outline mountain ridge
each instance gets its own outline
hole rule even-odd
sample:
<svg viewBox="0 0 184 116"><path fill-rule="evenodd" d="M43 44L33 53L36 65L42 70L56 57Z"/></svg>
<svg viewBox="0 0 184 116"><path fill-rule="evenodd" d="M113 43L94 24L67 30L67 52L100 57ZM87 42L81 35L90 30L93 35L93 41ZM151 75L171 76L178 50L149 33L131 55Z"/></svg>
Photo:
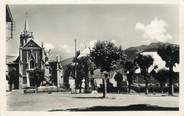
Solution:
<svg viewBox="0 0 184 116"><path fill-rule="evenodd" d="M148 45L141 45L133 47L130 47L124 50L124 52L127 56L128 59L133 60L136 56L138 53L144 52L148 52L157 51L158 49L159 48L165 45L176 45L180 46L177 44L166 43L160 42L153 42L155 43L151 43ZM72 56L71 58L67 58L62 60L65 65L71 63L73 58Z"/></svg>
<svg viewBox="0 0 184 116"><path fill-rule="evenodd" d="M155 43L151 43L148 45L142 45L134 47L130 47L124 50L124 51L127 56L127 58L132 59L134 59L137 54L143 52L152 52L156 51L161 47L167 45L175 45L180 46L177 44L166 43L160 42L153 42Z"/></svg>

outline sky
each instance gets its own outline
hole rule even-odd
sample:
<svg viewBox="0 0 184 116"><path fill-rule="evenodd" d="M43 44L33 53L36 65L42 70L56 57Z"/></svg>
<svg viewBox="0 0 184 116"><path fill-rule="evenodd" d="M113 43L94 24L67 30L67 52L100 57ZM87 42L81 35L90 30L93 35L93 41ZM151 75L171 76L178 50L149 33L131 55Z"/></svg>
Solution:
<svg viewBox="0 0 184 116"><path fill-rule="evenodd" d="M161 42L178 43L178 7L175 5L145 5L141 4L137 5L135 4L127 5L129 4L109 5L68 5L61 5L9 5L11 11L15 22L15 26L14 39L7 41L7 47L6 51L7 55L18 55L19 41L19 37L21 32L23 31L25 19L25 13L28 12L29 31L33 32L34 40L40 44L43 42L46 49L51 49L51 55L60 55L63 59L68 58L74 56L74 40L77 39L77 49L82 51L86 47L93 46L96 41L101 40L101 41L106 40L113 42L117 45L121 45L123 49L134 46L142 45L146 45L155 42Z"/></svg>

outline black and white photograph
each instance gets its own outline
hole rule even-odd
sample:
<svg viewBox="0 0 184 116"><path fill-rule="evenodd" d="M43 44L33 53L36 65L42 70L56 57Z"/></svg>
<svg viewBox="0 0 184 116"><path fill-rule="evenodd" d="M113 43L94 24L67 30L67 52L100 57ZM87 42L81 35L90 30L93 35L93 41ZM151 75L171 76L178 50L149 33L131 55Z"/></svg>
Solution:
<svg viewBox="0 0 184 116"><path fill-rule="evenodd" d="M180 60L179 27L179 8L177 4L6 4L6 69L5 84L7 111L25 111L66 112L75 112L118 111L122 112L127 111L179 111L180 85L180 68L179 70Z"/></svg>

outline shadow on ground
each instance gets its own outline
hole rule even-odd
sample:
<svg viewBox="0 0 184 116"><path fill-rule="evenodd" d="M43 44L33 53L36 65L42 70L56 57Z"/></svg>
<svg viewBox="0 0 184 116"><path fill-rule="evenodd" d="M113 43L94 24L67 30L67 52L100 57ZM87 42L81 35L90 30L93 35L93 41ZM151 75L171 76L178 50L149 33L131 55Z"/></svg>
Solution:
<svg viewBox="0 0 184 116"><path fill-rule="evenodd" d="M102 99L104 97L73 97L71 98L83 99Z"/></svg>
<svg viewBox="0 0 184 116"><path fill-rule="evenodd" d="M136 105L122 106L98 106L83 108L79 108L63 109L57 109L49 110L50 112L59 111L177 111L180 109L177 107L162 107L153 105L143 104L134 104Z"/></svg>
<svg viewBox="0 0 184 116"><path fill-rule="evenodd" d="M84 99L103 99L105 98L103 97L73 97L71 98ZM105 99L117 99L114 97L107 97Z"/></svg>

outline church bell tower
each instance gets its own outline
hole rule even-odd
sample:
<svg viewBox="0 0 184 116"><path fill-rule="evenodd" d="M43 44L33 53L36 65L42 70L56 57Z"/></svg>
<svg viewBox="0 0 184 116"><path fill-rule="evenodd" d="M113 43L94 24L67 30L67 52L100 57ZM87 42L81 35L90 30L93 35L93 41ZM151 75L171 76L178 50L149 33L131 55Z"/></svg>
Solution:
<svg viewBox="0 0 184 116"><path fill-rule="evenodd" d="M19 56L20 60L19 61L19 76L20 76L19 80L20 86L19 88L23 88L30 87L35 85L35 82L33 81L34 75L32 73L36 68L43 69L44 67L44 48L43 46L39 46L34 40L33 33L29 31L28 21L28 17L26 12L26 16L23 31L20 35L20 39Z"/></svg>
<svg viewBox="0 0 184 116"><path fill-rule="evenodd" d="M28 14L26 11L26 15L24 27L23 31L20 36L20 47L22 47L31 39L33 39L33 32L31 32L29 31L28 18Z"/></svg>

